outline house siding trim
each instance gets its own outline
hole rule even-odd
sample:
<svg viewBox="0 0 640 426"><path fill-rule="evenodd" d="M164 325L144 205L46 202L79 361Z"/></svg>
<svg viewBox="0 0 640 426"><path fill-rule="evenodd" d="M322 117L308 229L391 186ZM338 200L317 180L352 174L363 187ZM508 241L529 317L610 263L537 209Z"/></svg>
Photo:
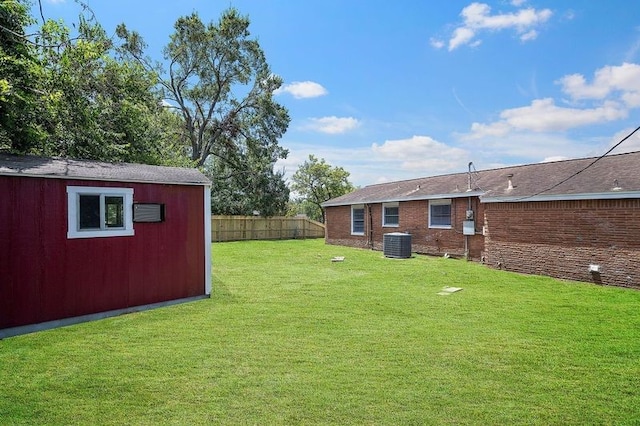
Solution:
<svg viewBox="0 0 640 426"><path fill-rule="evenodd" d="M206 298L206 295L201 295L149 304L129 307L125 308L73 317L39 323L0 329L0 339L62 327L109 318L126 314L138 312L185 303L188 303Z"/></svg>
<svg viewBox="0 0 640 426"><path fill-rule="evenodd" d="M471 192L459 193L447 193L443 194L427 195L416 197L399 197L385 198L366 200L362 200L347 202L328 202L322 203L322 207L332 207L356 205L367 204L393 203L395 202L422 201L435 199L456 198L478 197L483 195L485 192L475 191L469 191Z"/></svg>
<svg viewBox="0 0 640 426"><path fill-rule="evenodd" d="M205 286L205 295L210 296L212 289L212 259L211 220L206 218L211 218L211 185L207 185L203 187L204 207L204 216L205 220L204 227L204 251L205 257L204 262L205 272L204 270Z"/></svg>
<svg viewBox="0 0 640 426"><path fill-rule="evenodd" d="M567 194L541 195L501 197L480 197L481 202L486 203L500 203L504 202L508 203L519 202L534 202L557 201L586 200L628 199L635 199L640 198L640 192L636 191L615 191L617 192L595 193Z"/></svg>
<svg viewBox="0 0 640 426"><path fill-rule="evenodd" d="M113 183L128 183L147 184L170 185L195 186L204 186L208 183L200 182L175 181L167 180L152 180L119 178L97 178L81 176L65 176L41 174L19 173L20 174L12 173L6 173L0 172L0 176L14 177L18 176L28 178L57 179L62 179L72 181L108 182Z"/></svg>

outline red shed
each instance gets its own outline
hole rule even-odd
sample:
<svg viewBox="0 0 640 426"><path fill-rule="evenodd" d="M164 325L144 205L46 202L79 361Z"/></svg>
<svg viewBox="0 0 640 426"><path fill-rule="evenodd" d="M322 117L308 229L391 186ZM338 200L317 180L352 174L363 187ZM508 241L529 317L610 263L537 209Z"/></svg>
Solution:
<svg viewBox="0 0 640 426"><path fill-rule="evenodd" d="M196 169L23 156L0 154L0 338L149 308L207 297L211 291L210 181Z"/></svg>

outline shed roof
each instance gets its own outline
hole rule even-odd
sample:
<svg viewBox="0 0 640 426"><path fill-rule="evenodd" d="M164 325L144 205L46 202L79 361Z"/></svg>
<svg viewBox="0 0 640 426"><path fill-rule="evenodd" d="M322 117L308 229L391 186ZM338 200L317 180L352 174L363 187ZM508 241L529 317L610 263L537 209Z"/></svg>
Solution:
<svg viewBox="0 0 640 426"><path fill-rule="evenodd" d="M0 175L34 177L106 181L172 184L189 185L210 185L210 180L197 169L125 163L113 163L96 161L61 158L52 158L6 154L0 153Z"/></svg>
<svg viewBox="0 0 640 426"><path fill-rule="evenodd" d="M478 196L482 202L503 202L542 201L575 199L640 198L640 151L622 154L524 165L428 177L371 185L323 203L325 207L356 204Z"/></svg>

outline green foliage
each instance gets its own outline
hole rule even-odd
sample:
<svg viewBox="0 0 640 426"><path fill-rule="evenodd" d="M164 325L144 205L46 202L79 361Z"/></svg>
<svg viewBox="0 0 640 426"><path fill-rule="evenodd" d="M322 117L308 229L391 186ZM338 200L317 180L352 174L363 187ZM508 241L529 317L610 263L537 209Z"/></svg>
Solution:
<svg viewBox="0 0 640 426"><path fill-rule="evenodd" d="M306 214L312 219L319 221L324 222L324 211L321 206L322 203L331 199L349 193L356 188L348 181L349 172L340 167L333 167L326 163L324 159L318 160L314 155L310 155L308 160L303 163L293 175L291 189L297 193L299 197L298 201Z"/></svg>
<svg viewBox="0 0 640 426"><path fill-rule="evenodd" d="M318 207L318 205L304 199L297 198L289 201L287 208L287 216L305 215L309 218L318 221L322 220L322 209Z"/></svg>
<svg viewBox="0 0 640 426"><path fill-rule="evenodd" d="M168 137L177 122L167 117L168 112L163 108L160 92L156 89L157 74L147 70L137 62L116 57L114 47L99 24L86 20L81 15L78 27L78 38L75 42L71 39L68 28L59 22L47 21L42 30L42 41L48 46L59 46L55 48L43 48L42 55L44 64L45 84L44 89L48 97L45 127L48 131L48 139L43 153L47 155L58 155L79 158L154 164L181 163L178 149Z"/></svg>
<svg viewBox="0 0 640 426"><path fill-rule="evenodd" d="M278 158L286 158L287 150L277 149L278 139L285 133L290 120L286 109L273 100L273 92L282 85L282 80L271 72L257 40L250 38L249 19L240 15L234 8L225 11L217 23L204 24L196 13L178 19L174 26L175 31L164 51L165 58L169 65L166 78L161 79L164 99L175 105L183 120L185 144L189 147L192 160L200 166L205 164L211 154L235 169L234 159L242 155L254 145L260 145L270 153L277 153ZM144 42L137 33L128 31L124 25L119 25L117 32L129 54L148 66L150 60L143 58Z"/></svg>
<svg viewBox="0 0 640 426"><path fill-rule="evenodd" d="M177 19L174 33L165 50L165 57L170 65L166 79L160 66L151 64L144 56L145 44L141 37L120 24L116 32L124 44L116 47L85 4L72 33L63 21L46 20L35 36L27 37L23 29L35 21L29 16L27 4L19 0L1 0L0 15L0 148L17 152L101 160L189 166L207 166L214 183L214 204L230 212L260 211L265 215L282 214L289 195L282 174L273 170L276 161L287 156L287 151L278 145L278 140L286 131L289 121L288 111L273 100L273 93L283 81L271 72L258 42L250 37L249 20L234 9L226 10L217 23L204 25L196 13Z"/></svg>
<svg viewBox="0 0 640 426"><path fill-rule="evenodd" d="M187 158L185 149L175 137L182 125L162 105L161 91L157 89L157 75L137 62L120 55L102 28L92 17L88 18L81 14L73 35L63 21L46 20L34 35L26 37L24 28L36 22L29 16L26 3L13 0L5 0L0 5L0 147L14 152L101 160L180 165L192 164Z"/></svg>
<svg viewBox="0 0 640 426"><path fill-rule="evenodd" d="M268 149L252 143L244 154L234 156L233 163L221 160L219 156L214 156L205 163L205 174L212 180L211 199L213 214L237 215L252 215L257 210L261 216L271 216L284 215L289 197L289 189L284 181L283 172L274 172L274 164L278 156L276 152L264 152Z"/></svg>
<svg viewBox="0 0 640 426"><path fill-rule="evenodd" d="M236 424L523 425L634 424L640 417L640 309L640 292L492 270L473 262L421 256L401 260L384 258L380 252L325 245L322 240L214 243L213 295L210 299L5 339L0 342L0 416L5 424ZM438 295L444 285L464 288L448 297ZM334 256L345 256L344 262L330 262Z"/></svg>
<svg viewBox="0 0 640 426"><path fill-rule="evenodd" d="M162 97L174 106L182 121L182 131L179 135L181 143L187 148L195 165L204 167L212 182L212 208L214 213L249 215L256 211L267 217L285 213L289 192L281 172L273 171L276 160L286 158L288 151L278 145L278 140L285 132L289 123L288 111L273 100L273 92L282 85L282 80L271 72L258 42L250 37L249 20L232 8L225 11L217 23L204 24L196 13L178 19L174 26L175 30L164 52L169 67L165 77L160 78ZM145 45L138 33L129 31L124 24L117 27L117 34L123 41L123 50L149 70L154 69L161 75L165 75L160 65L152 65L150 60L144 56Z"/></svg>
<svg viewBox="0 0 640 426"><path fill-rule="evenodd" d="M73 34L63 21L46 20L32 41L24 33L24 27L34 23L25 4L15 0L4 0L0 13L0 147L17 152L88 159L186 166L204 166L213 181L212 200L215 212L230 214L250 214L257 209L264 216L284 214L289 195L282 172L273 171L276 161L287 156L288 152L277 143L288 127L289 119L287 110L273 100L273 93L283 81L271 72L258 42L250 37L248 18L239 15L235 9L227 10L216 24L204 25L196 13L177 19L174 33L164 52L169 64L167 79L162 79L163 71L144 56L145 43L139 35L120 24L116 32L124 44L116 47L93 16L80 15Z"/></svg>
<svg viewBox="0 0 640 426"><path fill-rule="evenodd" d="M24 28L34 23L28 12L28 3L21 0L1 0L0 5L0 149L9 149L17 151L28 151L32 145L36 145L43 139L43 133L38 124L39 111L38 106L40 75L41 67L37 59L37 53L26 37Z"/></svg>

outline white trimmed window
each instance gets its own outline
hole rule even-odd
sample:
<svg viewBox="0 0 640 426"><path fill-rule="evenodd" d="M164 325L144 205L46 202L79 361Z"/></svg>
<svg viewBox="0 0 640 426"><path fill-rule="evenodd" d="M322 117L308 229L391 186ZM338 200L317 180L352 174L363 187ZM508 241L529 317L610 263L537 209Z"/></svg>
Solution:
<svg viewBox="0 0 640 426"><path fill-rule="evenodd" d="M354 205L351 209L351 235L364 235L365 229L365 210L363 205Z"/></svg>
<svg viewBox="0 0 640 426"><path fill-rule="evenodd" d="M120 188L73 186L67 186L68 200L68 239L85 238L127 236L134 235L132 215L133 197L133 188Z"/></svg>
<svg viewBox="0 0 640 426"><path fill-rule="evenodd" d="M397 201L393 203L383 203L382 226L387 227L399 227L399 205Z"/></svg>
<svg viewBox="0 0 640 426"><path fill-rule="evenodd" d="M429 200L429 228L451 229L451 199L440 199L436 200Z"/></svg>

